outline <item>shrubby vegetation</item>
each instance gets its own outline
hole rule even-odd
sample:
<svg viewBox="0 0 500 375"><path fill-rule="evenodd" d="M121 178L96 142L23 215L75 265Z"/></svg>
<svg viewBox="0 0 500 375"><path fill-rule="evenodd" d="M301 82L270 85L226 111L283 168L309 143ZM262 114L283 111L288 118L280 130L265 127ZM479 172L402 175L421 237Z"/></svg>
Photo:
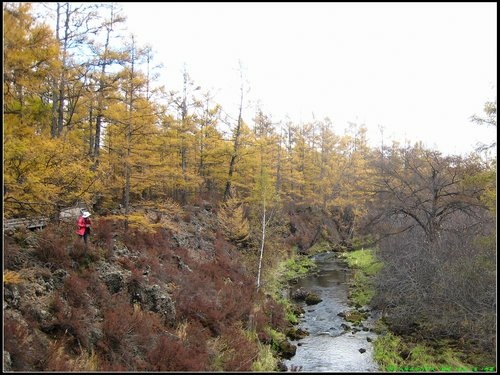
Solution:
<svg viewBox="0 0 500 375"><path fill-rule="evenodd" d="M496 338L496 270L495 259L496 248L492 240L496 237L494 212L485 199L494 187L494 181L484 179L484 171L488 169L495 170L496 163L484 168L478 159L445 158L434 152L415 149L398 154L390 153L379 163L382 177L378 185L384 201L384 206L373 212L378 212L379 228L395 234L382 238L376 256L382 261L384 266L377 278L372 306L384 312L384 319L392 332L405 337L431 343L452 340L454 348L469 353L462 359L477 366L489 366L495 362Z"/></svg>
<svg viewBox="0 0 500 375"><path fill-rule="evenodd" d="M190 247L178 247L171 232L165 229L154 232L130 230L125 234L118 223L109 233L102 230L113 227L113 221L96 222L93 244L88 248L76 240L70 224L49 227L40 232L27 233L33 245L23 249L9 236L5 241L6 267L11 270L4 274L5 301L9 307L5 310L4 327L9 336L3 349L9 353L10 369L32 371L194 371L245 371L277 364L279 357L277 350L270 351L273 341L268 332L284 331L287 326L283 309L274 301L256 292L254 276L245 270L245 266L234 246L220 237L214 237L205 250L196 252ZM104 240L109 236L114 239L111 250Z"/></svg>
<svg viewBox="0 0 500 375"><path fill-rule="evenodd" d="M375 257L384 264L374 283L372 306L383 311L387 325L395 337L422 341L435 340L464 353L464 360L481 365L494 363L496 335L496 160L482 158L482 150L496 148L496 142L466 156L446 156L417 144L402 146L396 143L376 150L368 146L365 126L354 124L345 134L338 134L330 118L299 124L275 121L256 107L254 119L243 118L244 88L242 76L238 113L229 115L183 71L183 89L178 92L154 82L153 51L120 32L125 21L117 4L56 4L44 10L57 18L60 30L53 30L42 16L36 18L33 3L4 3L4 124L4 219L48 216L52 223L39 234L21 230L4 237L5 347L13 370L71 371L76 370L148 371L247 370L271 367L275 332L283 332L293 314L276 295L280 263L298 275L308 268L285 262L325 250L346 251L361 248L376 248ZM74 241L74 226L59 221L61 209L83 205L92 211L95 222L90 249ZM474 117L476 123L496 126L496 101L486 103L486 118ZM372 293L362 289L357 296L365 304ZM364 287L368 280L359 273L355 284ZM119 47L108 42L122 37Z"/></svg>

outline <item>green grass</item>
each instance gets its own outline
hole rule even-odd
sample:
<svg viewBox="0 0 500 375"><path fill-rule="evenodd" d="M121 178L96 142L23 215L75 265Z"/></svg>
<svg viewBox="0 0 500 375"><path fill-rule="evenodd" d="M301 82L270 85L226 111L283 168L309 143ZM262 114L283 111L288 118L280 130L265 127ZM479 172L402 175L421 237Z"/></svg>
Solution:
<svg viewBox="0 0 500 375"><path fill-rule="evenodd" d="M272 372L276 371L278 360L274 355L272 350L270 346L259 343L259 351L257 359L253 362L251 368L253 372Z"/></svg>
<svg viewBox="0 0 500 375"><path fill-rule="evenodd" d="M350 268L357 269L361 270L364 274L368 276L372 276L376 274L382 267L382 263L376 260L373 254L373 249L362 249L344 253L343 252L342 256L347 262Z"/></svg>
<svg viewBox="0 0 500 375"><path fill-rule="evenodd" d="M282 274L285 280L288 281L305 276L318 267L311 258L304 256L297 256L282 263L283 272Z"/></svg>
<svg viewBox="0 0 500 375"><path fill-rule="evenodd" d="M374 289L370 278L382 269L382 263L376 260L371 249L363 249L354 251L342 253L341 256L347 263L349 267L354 270L354 274L350 282L349 297L355 305L363 306L369 304L374 294Z"/></svg>
<svg viewBox="0 0 500 375"><path fill-rule="evenodd" d="M424 372L437 371L447 372L454 371L472 371L473 367L459 359L464 354L453 349L445 342L440 342L433 346L420 342L416 343L390 333L378 337L374 344L374 358L379 365L382 371L396 372L407 371L426 371Z"/></svg>
<svg viewBox="0 0 500 375"><path fill-rule="evenodd" d="M264 287L266 292L272 295L276 301L282 301L282 291L286 286L289 281L305 276L315 270L317 266L313 260L305 256L294 256L294 257L283 261L271 272L265 275L265 280Z"/></svg>
<svg viewBox="0 0 500 375"><path fill-rule="evenodd" d="M307 254L314 255L330 251L332 251L332 247L330 242L325 241L321 241L316 243L306 251L309 253Z"/></svg>

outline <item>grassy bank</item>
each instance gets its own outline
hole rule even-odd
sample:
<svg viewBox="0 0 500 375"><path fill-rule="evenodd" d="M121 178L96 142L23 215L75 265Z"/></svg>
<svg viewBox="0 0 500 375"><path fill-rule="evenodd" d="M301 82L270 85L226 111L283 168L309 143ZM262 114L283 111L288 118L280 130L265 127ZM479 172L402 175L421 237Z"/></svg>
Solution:
<svg viewBox="0 0 500 375"><path fill-rule="evenodd" d="M379 337L374 343L374 358L377 362L383 371L396 372L404 371L421 372L433 372L437 371L446 372L452 372L491 371L493 370L480 369L463 361L464 354L452 345L454 344L446 340L442 340L435 342L431 342L415 341L410 338L406 338L392 334L388 331L379 336Z"/></svg>
<svg viewBox="0 0 500 375"><path fill-rule="evenodd" d="M349 298L355 306L363 306L368 304L371 300L374 294L374 290L372 282L373 276L382 268L382 263L375 258L372 249L362 249L356 251L341 253L340 257L346 261L348 265L354 272L349 287Z"/></svg>
<svg viewBox="0 0 500 375"><path fill-rule="evenodd" d="M275 268L269 271L265 276L265 282L263 286L265 293L271 296L273 300L280 304L283 308L285 313L285 319L293 325L298 324L300 311L283 293L290 281L307 275L314 271L317 267L315 263L310 257L299 255L294 255L293 257L279 262ZM252 365L252 371L263 372L271 372L276 371L279 360L278 355L280 344L287 341L286 335L282 332L275 330L274 327L269 326L266 332L269 336L270 340L270 344L259 344L259 352L258 357Z"/></svg>
<svg viewBox="0 0 500 375"><path fill-rule="evenodd" d="M307 256L295 255L295 256L279 263L277 267L273 270L271 274L267 275L265 289L267 293L271 294L276 301L283 301L282 292L289 282L298 278L303 277L312 272L318 267L313 260Z"/></svg>

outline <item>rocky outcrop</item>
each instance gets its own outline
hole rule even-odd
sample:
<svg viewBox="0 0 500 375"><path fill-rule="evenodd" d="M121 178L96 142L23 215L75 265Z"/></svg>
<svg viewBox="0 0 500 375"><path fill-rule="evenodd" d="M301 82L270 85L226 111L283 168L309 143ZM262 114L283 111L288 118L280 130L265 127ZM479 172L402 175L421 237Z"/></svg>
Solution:
<svg viewBox="0 0 500 375"><path fill-rule="evenodd" d="M145 271L140 282L122 264L129 264L139 257L120 242L115 241L112 254L107 260L102 259L91 263L74 261L73 268L52 270L39 261L30 248L21 250L23 257L18 257L10 264L16 266L17 271L9 271L16 276L12 281L4 281L4 293L3 312L9 329L19 334L27 334L26 338L40 346L46 346L59 337L71 338L82 347L91 347L102 339L104 334L102 324L105 305L95 303L93 290L101 285L112 295L121 293L128 294L130 302L139 301L142 310L158 313L167 325L175 320L176 310L167 285L157 281L150 281ZM19 359L20 354L14 355L4 349L4 369L13 368L13 358ZM66 283L72 279L76 282L75 289ZM81 259L86 260L94 255L84 254ZM86 311L80 318L75 317L80 311ZM92 287L87 286L87 282L92 283Z"/></svg>
<svg viewBox="0 0 500 375"><path fill-rule="evenodd" d="M150 285L139 283L134 280L127 284L127 290L132 303L140 303L142 310L151 311L159 314L162 316L166 323L172 323L175 319L176 313L174 304L170 296L166 285L159 286L158 284Z"/></svg>

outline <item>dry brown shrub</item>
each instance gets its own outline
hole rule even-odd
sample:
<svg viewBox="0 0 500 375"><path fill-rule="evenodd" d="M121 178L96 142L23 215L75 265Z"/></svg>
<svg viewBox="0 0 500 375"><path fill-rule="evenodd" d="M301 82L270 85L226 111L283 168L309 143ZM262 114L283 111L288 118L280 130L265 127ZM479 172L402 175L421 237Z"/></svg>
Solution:
<svg viewBox="0 0 500 375"><path fill-rule="evenodd" d="M37 338L32 336L32 332L24 322L19 321L8 315L4 317L3 323L4 345L4 353L7 352L10 354L11 364L11 371L32 371L37 365L39 366L46 354L43 346Z"/></svg>
<svg viewBox="0 0 500 375"><path fill-rule="evenodd" d="M67 248L68 240L59 234L59 233L51 231L46 228L43 232L43 235L39 235L36 243L34 247L35 249L35 253L40 260L44 265L52 270L60 268L69 268L72 263Z"/></svg>
<svg viewBox="0 0 500 375"><path fill-rule="evenodd" d="M90 302L90 298L87 291L88 282L74 273L70 273L70 275L64 279L64 283L63 292L66 299L71 306L78 307L88 307Z"/></svg>

